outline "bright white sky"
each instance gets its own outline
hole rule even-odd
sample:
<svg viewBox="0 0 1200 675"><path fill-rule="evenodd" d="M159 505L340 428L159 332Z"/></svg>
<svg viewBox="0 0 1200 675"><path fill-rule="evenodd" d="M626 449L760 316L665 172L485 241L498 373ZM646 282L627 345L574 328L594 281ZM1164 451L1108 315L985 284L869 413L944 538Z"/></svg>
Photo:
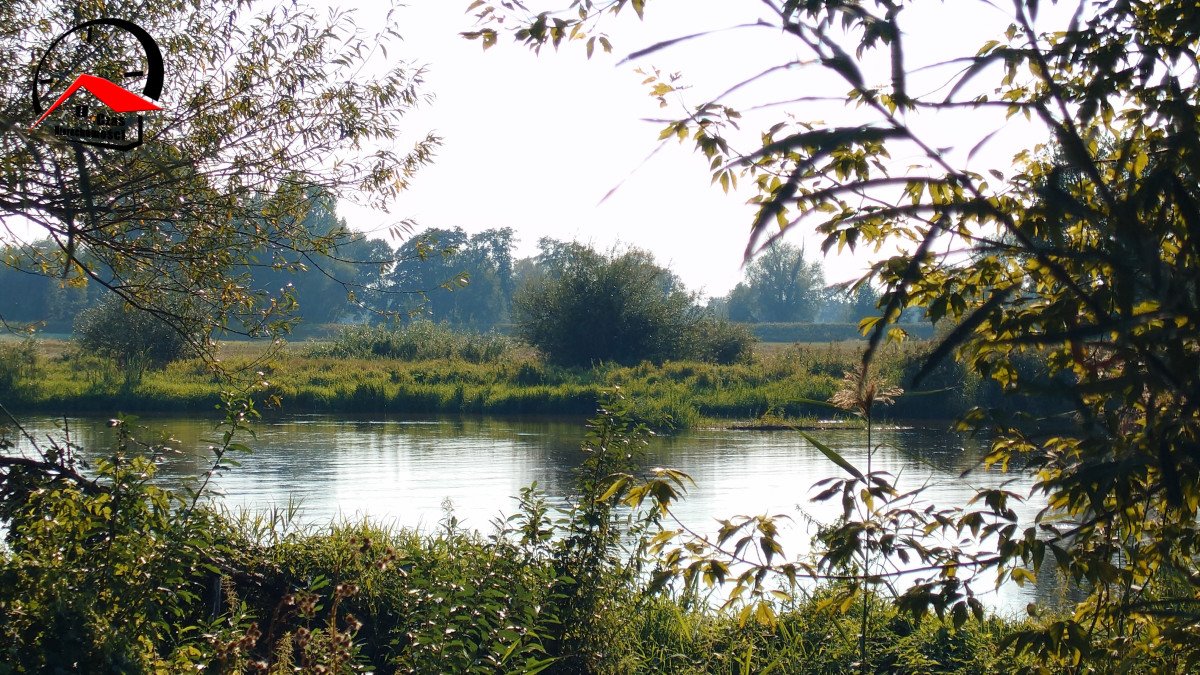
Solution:
<svg viewBox="0 0 1200 675"><path fill-rule="evenodd" d="M643 24L631 13L608 25L616 50L587 62L580 44L565 45L558 54L547 48L540 57L505 39L488 52L457 34L474 26L464 0L413 0L401 11L402 55L428 64L427 89L437 100L410 118L413 136L433 128L446 140L434 165L425 169L387 217L345 204L343 214L358 229L372 230L400 217L414 217L421 226L462 227L470 232L511 225L520 237L518 255L533 254L540 236L579 240L606 247L619 242L649 249L692 287L713 296L726 293L741 277L742 256L753 211L745 202L750 191L727 195L709 183L708 164L687 145L672 144L643 164L656 147L660 125L640 119L675 117L683 108L660 109L633 69L658 65L664 72L682 71L687 82L696 85L687 103L696 104L764 68L797 56L795 42L767 29L745 29L696 40L653 55L643 63L617 65L620 56L663 39L755 20L762 6L749 0L659 0L650 4ZM975 53L982 42L999 36L1011 21L1001 11L980 0L929 1L921 19L902 26L910 35L908 64L920 65ZM979 137L1005 124L1003 118L976 113L956 119L916 120L918 128L928 129L934 146L954 146L962 158ZM1046 140L1045 132L1034 125L1012 122L970 165L972 169L1008 168L1013 152ZM759 102L820 93L828 78L816 70L791 72L747 92L741 100ZM827 281L841 281L860 275L869 256L831 255L824 260ZM785 109L803 120L850 118L842 108L810 104ZM1074 7L1043 8L1039 29L1061 24ZM744 125L754 134L781 119L784 109L774 108ZM909 85L913 94L941 87L952 71ZM819 254L819 238L797 232L789 239ZM976 82L991 89L997 80L984 74ZM622 188L601 205L602 196L620 183ZM358 20L371 16L365 8Z"/></svg>
<svg viewBox="0 0 1200 675"><path fill-rule="evenodd" d="M462 227L469 232L508 226L518 233L518 257L534 254L539 236L581 241L605 248L621 243L650 250L692 289L723 296L738 282L753 209L745 204L752 191L727 194L711 184L706 161L687 144L670 143L653 157L662 124L643 119L681 117L684 107L703 102L761 70L801 56L794 40L764 27L729 31L677 45L634 64L616 65L622 56L664 39L756 21L765 8L754 0L657 0L649 4L644 24L632 12L606 24L616 49L587 61L581 44L564 45L559 54L548 48L538 57L505 37L489 52L458 34L475 26L465 0L410 0L398 13L404 43L390 47L388 54L427 65L426 90L437 99L408 118L409 142L433 130L445 139L439 154L386 215L359 207L344 197L340 210L354 228L383 236L389 224L411 217L423 227ZM927 0L918 12L905 11L910 68L974 54L985 41L999 37L1012 19L986 0ZM953 147L960 167L975 142L998 127L1004 130L968 165L972 170L1009 169L1013 153L1047 139L1041 125L1005 120L998 113L976 113L909 120L933 147ZM843 95L848 88L819 69L789 71L743 91L727 103L736 107L817 94ZM797 119L847 124L863 121L839 104L809 104L770 108L746 119L743 128L751 137L790 114ZM680 73L693 88L679 105L661 110L634 69L640 67ZM862 252L824 257L827 282L858 278L871 258L891 253ZM1075 1L1043 7L1038 28L1045 31L1065 25ZM910 94L940 89L954 72L945 69L910 78ZM362 0L355 17L364 30L374 30L382 13L381 5ZM818 255L820 238L797 230L788 240L806 245L810 256ZM974 83L990 92L997 78L985 71ZM921 157L893 157L900 169ZM569 4L568 0L542 0L548 6ZM602 203L604 195L620 184L614 195Z"/></svg>

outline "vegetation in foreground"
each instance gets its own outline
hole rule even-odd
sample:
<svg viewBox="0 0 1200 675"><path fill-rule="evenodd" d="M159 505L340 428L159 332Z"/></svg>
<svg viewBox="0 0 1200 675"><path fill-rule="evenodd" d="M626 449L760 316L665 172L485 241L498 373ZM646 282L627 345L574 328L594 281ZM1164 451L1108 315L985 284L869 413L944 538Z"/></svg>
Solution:
<svg viewBox="0 0 1200 675"><path fill-rule="evenodd" d="M961 628L980 607L971 583L1028 579L1051 564L1066 570L1088 595L1073 612L1014 635L1016 654L1036 653L1041 671L1196 670L1200 477L1196 448L1200 427L1197 268L1200 264L1195 69L1197 9L1176 2L1080 3L1066 31L1037 29L1039 0L1014 1L1010 28L978 50L946 57L950 86L916 86L930 67L904 59L905 26L924 3L762 2L777 37L790 42L784 62L749 79L789 76L798 68L821 68L841 81L803 97L842 99L862 112L813 125L769 99L751 107L780 117L747 149L732 132L748 122L719 100L688 108L662 135L693 140L722 186L753 181L759 208L751 227L750 249L782 229L815 225L829 247L910 245L860 280L885 288L871 343L879 346L900 311L914 308L957 326L928 361L956 353L978 374L1015 389L1032 389L1016 368L1018 357L1039 350L1050 370L1076 386L1071 429L1060 435L981 411L966 423L992 437L989 464L1022 464L1050 506L1020 524L1011 505L1022 496L988 489L962 509L908 510L890 478L868 464L865 472L823 450L845 473L826 480L826 497L842 496L845 518L824 532L823 572L844 570L853 602L837 605L846 612L861 606L857 670L871 669L872 589L886 588L885 563L892 554L917 561L930 575L893 600L914 617L934 611ZM196 13L177 1L152 13L195 69L195 96L155 144L93 175L91 203L111 205L79 228L73 196L89 165L54 147L5 155L10 218L33 222L67 243L15 262L77 283L94 271L83 251L104 253L114 273L109 289L170 312L171 294L184 291L214 330L233 326L256 335L277 316L223 275L269 242L309 251L307 233L273 228L303 214L304 200L284 189L264 211L250 198L276 185L353 189L367 170L373 200L387 200L429 152L332 162L333 175L296 174L310 156L333 156L392 137L401 112L388 101L410 105L418 78L394 71L383 87L345 88L331 62L359 74L351 57L327 59L342 30L313 31L300 48L285 42L290 31L245 33L254 22ZM193 635L221 635L222 626L194 631L177 605L159 587L189 588L190 572L141 581L154 555L122 556L142 542L175 542L166 560L187 560L188 549L209 550L186 502L175 510L69 473L47 456L42 479L18 472L14 500L43 508L13 515L14 531L31 532L16 543L12 567L30 603L13 612L8 644L38 644L39 635L70 636L124 671L163 655L195 663L207 657ZM581 482L579 527L567 526L549 599L563 598L551 638L519 655L528 671L546 664L566 670L605 662L604 606L617 601L602 570L616 568L602 555L614 498L636 504L671 487L661 479L634 487L624 476L598 494L595 483ZM1052 132L1055 147L1018 155L1011 167L975 174L934 130L911 124L919 113L986 110L1037 118ZM535 49L564 41L608 48L605 16L627 7L642 16L645 0L579 1L566 17L526 10L523 3L471 3L482 23L468 35L492 46L503 32ZM297 629L284 661L326 659L325 669L341 670L352 656L357 625L332 609L360 589L334 586L326 627ZM12 3L13 37L35 17L43 38L80 15L72 2L34 13ZM328 94L367 116L338 134L309 111ZM219 669L264 635L237 618L215 661ZM205 77L228 55L253 75L217 88ZM729 570L701 556L682 570L718 582ZM60 507L57 480L103 501ZM216 147L232 149L227 164L172 161ZM659 100L685 91L673 75L647 78ZM146 525L125 540L115 513L140 513ZM224 180L227 166L255 166L257 181ZM867 352L855 403L890 389L866 387ZM316 613L314 596L291 596L300 613ZM893 66L882 84L870 73L881 56ZM777 626L777 612L759 603L753 616ZM759 571L796 572L797 564L768 562ZM307 80L309 97L293 105L289 92ZM898 174L892 158L913 156L925 155ZM62 592L53 582L95 576ZM19 37L5 43L11 53L27 53ZM770 523L756 519L754 529L769 541ZM978 149L995 137L980 123ZM970 535L979 547L942 544ZM55 644L52 658L70 653L71 644ZM451 638L441 656L468 643ZM639 56L683 42L662 41ZM18 135L17 147L44 139ZM132 463L136 483L149 469ZM365 36L341 52L354 56ZM7 117L27 120L23 106Z"/></svg>
<svg viewBox="0 0 1200 675"><path fill-rule="evenodd" d="M334 524L322 529L294 529L286 509L255 516L217 512L204 500L205 481L240 447L234 440L254 410L244 407L230 416L212 471L186 492L173 493L153 485L154 460L162 448L140 445L125 433L111 456L94 466L94 478L80 475L70 446L45 447L38 461L3 464L0 516L8 525L7 550L0 552L0 672L179 672L203 669L207 672L604 673L833 673L854 671L988 673L1013 664L1000 645L1020 627L994 618L965 625L932 617L914 621L879 598L847 604L836 588L789 594L767 614L716 610L703 596L704 584L655 590L647 581L655 560L645 554L668 500L656 497L646 509L623 508L639 487L611 482L629 463L646 431L619 400L591 423L572 507L556 512L532 487L522 492L515 514L488 536L459 530L450 512L437 532L395 531L366 522ZM868 631L860 635L864 612L871 616Z"/></svg>
<svg viewBox="0 0 1200 675"><path fill-rule="evenodd" d="M602 391L617 386L638 402L638 414L658 430L680 429L721 420L787 424L830 417L829 400L844 375L860 364L861 352L853 343L780 346L762 350L746 362L726 365L689 361L624 366L566 367L545 362L534 351L502 336L454 333L443 327L421 323L400 332L368 328L347 329L335 342L288 346L268 363L260 361L261 349L248 342L224 345L222 364L227 371L261 372L268 385L260 394L262 401L277 397L286 411L366 412L576 416L582 419L594 411ZM203 411L217 405L228 382L201 359L178 360L159 370L131 375L115 361L59 343L0 343L0 390L12 409L52 411ZM898 417L952 418L990 394L990 387L975 384L951 363L942 376L927 382L922 393L902 398L891 412ZM893 381L904 382L929 350L925 342L891 346L879 358L880 372Z"/></svg>

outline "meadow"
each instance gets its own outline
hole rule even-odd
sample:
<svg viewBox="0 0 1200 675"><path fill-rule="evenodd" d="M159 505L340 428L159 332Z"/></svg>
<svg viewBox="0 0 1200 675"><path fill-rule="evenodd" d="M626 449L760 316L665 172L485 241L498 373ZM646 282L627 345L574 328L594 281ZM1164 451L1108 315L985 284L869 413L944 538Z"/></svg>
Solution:
<svg viewBox="0 0 1200 675"><path fill-rule="evenodd" d="M626 366L601 362L589 368L554 366L529 348L502 337L444 333L436 335L361 338L289 343L268 353L267 343L225 341L216 352L222 370L201 359L186 359L131 377L110 360L82 352L66 340L0 344L0 390L12 410L47 412L95 412L208 411L220 403L221 392L241 387L252 388L264 411L399 414L546 415L584 418L593 413L602 392L618 387L635 402L642 419L660 431L726 423L771 427L790 424L813 425L838 413L826 404L846 373L859 364L863 342L800 344L759 343L751 360L727 366L688 360ZM977 397L978 386L950 372L901 398L888 414L897 417L951 418L965 411ZM877 360L880 376L902 386L930 349L926 341L887 346Z"/></svg>

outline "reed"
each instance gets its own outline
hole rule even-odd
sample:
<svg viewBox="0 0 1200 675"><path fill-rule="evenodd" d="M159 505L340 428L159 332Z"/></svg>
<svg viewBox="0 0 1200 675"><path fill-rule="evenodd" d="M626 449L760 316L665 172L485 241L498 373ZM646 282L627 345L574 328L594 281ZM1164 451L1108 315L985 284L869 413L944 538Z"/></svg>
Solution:
<svg viewBox="0 0 1200 675"><path fill-rule="evenodd" d="M447 337L435 325L400 334L361 328L334 342L289 344L265 364L260 361L265 348L261 343L229 342L217 352L226 371L251 373L254 381L266 382L255 395L263 402L278 401L283 412L422 414L549 415L581 418L592 413L602 392L617 386L634 401L643 421L660 431L680 430L698 424L806 421L830 416L824 403L834 394L844 373L856 367L861 357L860 346L842 343L767 346L749 363L726 365L689 361L621 366L601 363L589 368L568 368L545 363L533 350L497 336ZM38 345L37 368L14 369L3 395L5 404L13 409L57 414L82 412L209 411L232 384L199 360L183 360L146 374L140 382L129 386L113 363L52 342ZM908 402L901 398L892 412L897 417L954 417L973 403L972 392L959 381L956 388ZM903 381L928 348L924 344L889 346L879 357L879 371L893 381ZM439 343L438 347L414 347L416 338Z"/></svg>

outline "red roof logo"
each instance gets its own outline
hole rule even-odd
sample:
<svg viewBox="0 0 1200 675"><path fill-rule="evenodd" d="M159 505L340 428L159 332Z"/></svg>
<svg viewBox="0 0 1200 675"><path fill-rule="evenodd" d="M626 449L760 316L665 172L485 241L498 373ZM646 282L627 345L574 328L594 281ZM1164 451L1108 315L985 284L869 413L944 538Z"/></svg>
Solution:
<svg viewBox="0 0 1200 675"><path fill-rule="evenodd" d="M156 110L161 110L160 106L138 94L132 92L104 78L86 74L81 74L75 80L57 100L43 114L30 128L36 128L43 120L81 88L91 93L102 103L117 113L138 112Z"/></svg>

